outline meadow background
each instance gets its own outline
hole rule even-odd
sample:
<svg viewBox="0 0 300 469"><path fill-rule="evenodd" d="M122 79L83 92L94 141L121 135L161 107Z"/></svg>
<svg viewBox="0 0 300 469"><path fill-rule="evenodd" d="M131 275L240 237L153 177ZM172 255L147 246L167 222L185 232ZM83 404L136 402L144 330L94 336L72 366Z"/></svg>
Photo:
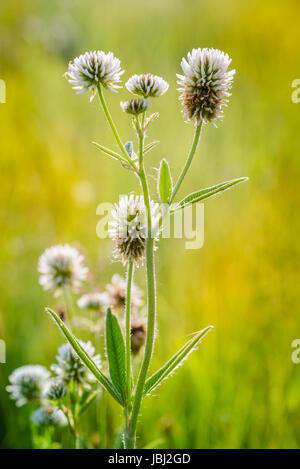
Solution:
<svg viewBox="0 0 300 469"><path fill-rule="evenodd" d="M62 76L70 59L90 49L112 50L125 67L124 81L134 73L150 72L163 76L171 85L165 97L153 101L153 109L160 111L160 119L152 127L148 137L162 142L147 158L148 169L153 177L161 157L168 158L175 178L186 156L193 135L193 126L183 122L175 78L181 58L194 47L215 47L230 53L236 73L232 97L220 127L205 126L199 150L179 195L239 176L249 176L251 181L205 203L205 244L201 250L185 250L184 240L162 240L157 258L158 306L158 339L152 370L171 355L191 332L212 323L216 328L172 379L162 385L157 395L144 401L139 428L139 448L156 439L163 440L156 445L169 448L295 448L300 446L300 367L291 362L291 341L300 337L299 262L300 258L299 177L299 106L291 101L292 81L300 77L299 26L300 5L298 1L178 0L127 1L108 0L64 1L13 0L1 3L0 56L0 76L7 84L7 103L0 105L0 195L1 203L0 256L0 334L7 346L7 364L0 364L0 448L22 448L31 446L29 427L26 411L18 410L5 391L9 375L14 368L30 363L51 364L63 339L44 311L44 305L56 305L51 296L42 291L38 284L37 260L46 247L63 242L83 246L93 273L91 283L102 288L116 271L123 275L122 265L110 262L112 242L96 238L96 207L101 202L115 202L120 194L139 189L135 178L92 146L93 139L114 148L112 136L96 99L90 105L87 94L77 97ZM133 136L128 117L120 111L119 101L128 98L124 88L118 95L106 94L124 142ZM85 416L82 430L85 436L92 435L95 446L105 446L98 434L95 408ZM104 412L109 413L108 441L110 445L120 420L119 411L110 400ZM141 286L145 285L141 268L135 281ZM155 192L155 180L151 177L151 188Z"/></svg>

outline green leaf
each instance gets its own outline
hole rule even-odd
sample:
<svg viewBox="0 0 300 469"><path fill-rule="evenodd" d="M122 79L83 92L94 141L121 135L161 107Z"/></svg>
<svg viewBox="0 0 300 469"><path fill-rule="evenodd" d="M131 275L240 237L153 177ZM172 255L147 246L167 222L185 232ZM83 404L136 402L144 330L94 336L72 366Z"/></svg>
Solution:
<svg viewBox="0 0 300 469"><path fill-rule="evenodd" d="M125 401L126 373L125 364L125 345L123 335L117 319L112 313L110 308L108 307L106 317L106 349L111 380L121 396L124 403Z"/></svg>
<svg viewBox="0 0 300 469"><path fill-rule="evenodd" d="M118 160L122 162L123 163L127 163L127 160L122 156L112 150L109 149L103 146L96 142L92 142L96 147L104 153L112 157L113 158Z"/></svg>
<svg viewBox="0 0 300 469"><path fill-rule="evenodd" d="M110 393L119 404L124 405L124 402L121 396L109 379L101 372L95 363L80 344L77 338L70 331L65 324L53 310L47 307L46 310L51 316L57 324L64 335L78 356L84 364L90 371L95 377L100 384Z"/></svg>
<svg viewBox="0 0 300 469"><path fill-rule="evenodd" d="M213 329L213 326L207 326L206 328L194 334L193 338L188 341L168 362L148 379L145 384L144 395L149 394L174 372L179 366L181 366L185 359L187 359L191 352L193 352L198 346L203 338L209 331Z"/></svg>
<svg viewBox="0 0 300 469"><path fill-rule="evenodd" d="M154 113L147 118L144 126L145 130L147 129L150 124L151 123L159 117L159 114L160 113L156 112Z"/></svg>
<svg viewBox="0 0 300 469"><path fill-rule="evenodd" d="M150 151L157 146L160 142L159 140L155 141L154 141L144 146L144 147L143 151L144 155Z"/></svg>
<svg viewBox="0 0 300 469"><path fill-rule="evenodd" d="M172 192L173 188L171 175L170 170L168 163L165 159L162 159L161 162L158 174L158 194L162 203L168 203L172 194Z"/></svg>
<svg viewBox="0 0 300 469"><path fill-rule="evenodd" d="M175 211L205 199L209 198L238 184L246 181L249 179L246 177L243 177L229 181L224 182L208 188L192 193L186 197L173 208L171 212Z"/></svg>

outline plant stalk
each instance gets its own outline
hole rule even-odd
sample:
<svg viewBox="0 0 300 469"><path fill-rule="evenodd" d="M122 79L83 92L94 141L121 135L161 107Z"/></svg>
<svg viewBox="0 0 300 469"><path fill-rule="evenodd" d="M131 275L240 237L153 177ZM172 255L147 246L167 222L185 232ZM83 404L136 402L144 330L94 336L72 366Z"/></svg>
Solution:
<svg viewBox="0 0 300 469"><path fill-rule="evenodd" d="M150 200L150 196L147 179L144 168L143 157L144 129L141 129L139 136L139 158L140 164L139 173L139 177L142 188L147 215L147 229L146 252L147 291L147 334L144 355L137 382L134 398L130 422L128 443L130 448L135 448L136 429L139 412L143 396L144 386L148 371L153 351L155 334L156 297L155 292L155 275L154 252L154 241L152 237L152 226Z"/></svg>
<svg viewBox="0 0 300 469"><path fill-rule="evenodd" d="M132 375L131 368L131 290L133 277L134 267L133 263L129 262L127 270L127 281L126 304L125 312L126 322L126 338L125 342L126 350L126 369L127 391L127 400L129 404L131 397L131 379Z"/></svg>
<svg viewBox="0 0 300 469"><path fill-rule="evenodd" d="M195 154L200 139L202 126L202 121L196 125L194 137L193 141L188 157L180 175L173 190L172 195L170 200L170 204L171 204L180 187L187 172L191 164Z"/></svg>

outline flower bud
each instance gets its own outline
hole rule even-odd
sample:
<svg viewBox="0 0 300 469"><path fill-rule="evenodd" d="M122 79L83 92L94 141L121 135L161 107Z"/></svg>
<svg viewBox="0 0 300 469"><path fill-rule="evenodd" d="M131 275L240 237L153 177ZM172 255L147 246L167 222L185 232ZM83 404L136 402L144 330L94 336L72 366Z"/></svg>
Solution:
<svg viewBox="0 0 300 469"><path fill-rule="evenodd" d="M133 75L127 82L125 86L130 92L134 94L143 96L144 98L153 97L158 97L164 94L169 89L169 84L162 78L158 76L149 73L147 74L137 75Z"/></svg>
<svg viewBox="0 0 300 469"><path fill-rule="evenodd" d="M149 99L132 99L130 100L125 102L121 102L120 104L123 111L129 114L136 115L137 115L144 112L149 108L150 104L151 103Z"/></svg>

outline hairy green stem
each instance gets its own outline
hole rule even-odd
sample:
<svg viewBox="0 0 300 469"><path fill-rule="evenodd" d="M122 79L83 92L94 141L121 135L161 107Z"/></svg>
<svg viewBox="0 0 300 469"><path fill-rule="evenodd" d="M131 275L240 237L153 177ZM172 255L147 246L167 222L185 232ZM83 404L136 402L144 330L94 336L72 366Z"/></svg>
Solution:
<svg viewBox="0 0 300 469"><path fill-rule="evenodd" d="M134 164L131 160L122 142L116 127L114 123L105 101L100 84L99 86L98 84L97 88L100 101L107 120L113 132L118 145L126 160L132 168L136 171L136 168Z"/></svg>
<svg viewBox="0 0 300 469"><path fill-rule="evenodd" d="M171 204L174 199L174 198L178 191L189 168L191 164L195 154L200 138L201 135L202 121L196 125L194 137L193 141L188 157L180 175L173 190L172 195L170 201Z"/></svg>
<svg viewBox="0 0 300 469"><path fill-rule="evenodd" d="M130 447L130 433L129 428L130 422L131 400L131 384L132 380L131 359L131 296L131 291L134 268L133 262L129 262L127 270L127 288L126 295L125 318L125 346L126 368L126 405L124 411L124 440L125 448Z"/></svg>
<svg viewBox="0 0 300 469"><path fill-rule="evenodd" d="M80 437L77 431L77 423L76 423L72 412L72 416L70 419L69 410L69 409L63 406L59 406L59 407L62 411L64 414L66 418L71 432L74 438L74 447L75 449L79 449L80 441ZM73 411L70 408L71 412Z"/></svg>
<svg viewBox="0 0 300 469"><path fill-rule="evenodd" d="M127 272L127 281L126 304L125 310L126 324L126 339L125 343L126 347L126 369L127 391L127 403L129 403L131 398L131 374L132 376L131 367L131 337L130 339L131 333L131 290L133 277L134 267L133 263L129 261Z"/></svg>
<svg viewBox="0 0 300 469"><path fill-rule="evenodd" d="M81 449L80 446L80 435L77 433L76 432L75 439L75 449Z"/></svg>
<svg viewBox="0 0 300 469"><path fill-rule="evenodd" d="M66 286L63 287L63 292L66 306L68 319L69 323L71 324L73 319L74 319L75 314L74 311L74 307L70 287Z"/></svg>
<svg viewBox="0 0 300 469"><path fill-rule="evenodd" d="M135 391L130 422L129 434L130 438L129 443L131 448L135 447L136 426L143 395L144 387L153 351L155 334L155 318L156 306L155 283L154 247L154 241L152 237L152 226L150 200L150 196L147 179L144 168L143 161L143 154L144 132L142 128L139 137L139 159L140 163L139 174L140 182L142 187L145 205L147 213L147 229L146 252L147 289L147 332L145 348L143 360L140 370Z"/></svg>
<svg viewBox="0 0 300 469"><path fill-rule="evenodd" d="M73 381L71 382L70 383L70 407L72 418L72 423L71 427L73 432L74 438L74 448L76 449L80 449L80 436L78 432L78 390L74 381Z"/></svg>

